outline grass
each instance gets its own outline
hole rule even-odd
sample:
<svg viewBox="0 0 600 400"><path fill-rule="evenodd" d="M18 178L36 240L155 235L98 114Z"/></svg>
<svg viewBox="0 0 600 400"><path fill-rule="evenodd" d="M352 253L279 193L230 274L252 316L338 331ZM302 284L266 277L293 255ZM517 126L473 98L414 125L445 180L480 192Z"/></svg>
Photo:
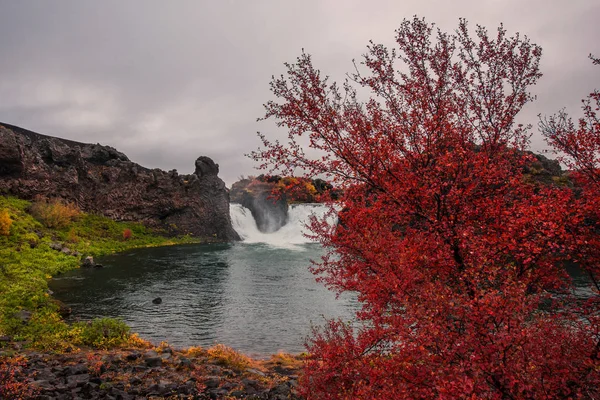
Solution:
<svg viewBox="0 0 600 400"><path fill-rule="evenodd" d="M7 235L0 235L0 336L8 336L16 340L25 341L28 346L39 349L60 351L79 346L90 346L100 348L139 344L140 339L129 333L129 328L121 321L106 318L88 323L66 324L58 314L58 306L49 294L47 282L52 276L78 267L84 256L99 256L134 248L203 242L202 238L186 236L168 239L138 223L116 222L102 216L73 211L71 205L67 209L69 216L66 222L57 224L39 216L39 205L11 197L0 196L0 214L10 219ZM70 254L52 249L58 245L68 248ZM43 208L53 205L44 203ZM57 221L54 215L52 221ZM46 215L51 211L45 210Z"/></svg>

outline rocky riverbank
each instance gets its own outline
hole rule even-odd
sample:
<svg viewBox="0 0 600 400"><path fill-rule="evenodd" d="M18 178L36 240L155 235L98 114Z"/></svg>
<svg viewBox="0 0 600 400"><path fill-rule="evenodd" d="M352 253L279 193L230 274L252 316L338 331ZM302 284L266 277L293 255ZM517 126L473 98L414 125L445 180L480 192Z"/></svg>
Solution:
<svg viewBox="0 0 600 400"><path fill-rule="evenodd" d="M192 348L182 351L164 345L154 348L114 350L84 350L63 354L44 353L31 351L19 351L16 356L12 350L0 350L0 360L10 354L16 362L13 368L15 382L26 384L29 391L28 397L43 400L82 399L199 399L299 399L296 390L299 369L302 363L299 357L277 355L266 361L251 360L223 346L208 349Z"/></svg>

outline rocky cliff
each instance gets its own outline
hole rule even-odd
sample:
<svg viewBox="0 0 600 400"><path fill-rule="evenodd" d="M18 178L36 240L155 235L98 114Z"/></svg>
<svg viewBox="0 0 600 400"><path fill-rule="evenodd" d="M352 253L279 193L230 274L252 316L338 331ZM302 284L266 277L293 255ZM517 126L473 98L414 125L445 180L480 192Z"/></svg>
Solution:
<svg viewBox="0 0 600 400"><path fill-rule="evenodd" d="M232 227L229 212L229 193L224 183L218 176L218 166L209 157L200 157L196 160L194 173L190 175L179 175L175 170L167 172L157 169L147 169L129 160L126 155L111 147L98 144L86 144L39 134L14 126L0 123L0 193L9 194L26 199L33 199L37 196L65 199L74 203L86 212L96 212L117 220L140 221L152 227L161 228L173 234L191 234L223 241L240 240Z"/></svg>
<svg viewBox="0 0 600 400"><path fill-rule="evenodd" d="M231 186L231 201L240 204L244 207L249 209L257 225L259 231L267 233L271 233L278 230L288 222L288 205L286 193L273 194L273 190L275 186L273 182L265 182L249 179L242 179Z"/></svg>

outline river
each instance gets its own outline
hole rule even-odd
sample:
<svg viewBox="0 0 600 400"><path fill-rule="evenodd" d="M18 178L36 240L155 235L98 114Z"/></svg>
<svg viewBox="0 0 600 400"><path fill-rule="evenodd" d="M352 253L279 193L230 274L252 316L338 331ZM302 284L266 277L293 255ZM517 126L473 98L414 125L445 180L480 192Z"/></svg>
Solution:
<svg viewBox="0 0 600 400"><path fill-rule="evenodd" d="M234 227L244 241L231 244L190 245L140 249L107 256L97 260L104 268L75 270L54 279L50 284L55 296L73 309L72 319L87 319L107 316L121 318L144 338L156 344L164 340L179 348L195 345L206 346L222 343L253 356L265 356L279 351L300 352L304 350L303 344L313 325L322 325L327 317L351 320L358 305L354 297L349 295L336 299L334 294L318 283L308 269L311 259L318 260L324 251L319 244L310 242L303 234L304 225L310 214L324 215L325 207L317 205L295 205L290 208L288 224L275 233L260 233L249 211L237 204L231 204L231 216ZM153 304L152 300L158 297L162 298L162 304Z"/></svg>

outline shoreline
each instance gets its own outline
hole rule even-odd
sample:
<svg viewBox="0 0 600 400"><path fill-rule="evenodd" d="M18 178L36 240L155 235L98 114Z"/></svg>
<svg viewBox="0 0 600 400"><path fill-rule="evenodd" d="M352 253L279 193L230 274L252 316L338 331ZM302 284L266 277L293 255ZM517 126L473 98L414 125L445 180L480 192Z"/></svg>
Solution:
<svg viewBox="0 0 600 400"><path fill-rule="evenodd" d="M14 383L24 385L24 398L34 398L46 400L66 398L71 399L91 399L112 398L116 399L177 398L209 399L236 398L259 399L299 399L297 388L302 362L300 358L281 354L272 356L269 360L261 361L250 359L221 345L208 349L193 347L186 350L176 350L163 343L157 347L112 349L108 350L84 349L69 353L51 353L28 350L16 352L11 356ZM3 355L7 351L0 351L0 361Z"/></svg>
<svg viewBox="0 0 600 400"><path fill-rule="evenodd" d="M221 344L205 349L198 347L177 349L164 342L156 346L132 333L124 323L110 318L69 324L60 314L59 302L51 294L47 284L52 277L80 267L86 256L97 257L142 248L192 244L197 245L216 243L213 238L167 237L148 230L140 224L116 222L104 217L80 213L61 228L46 227L31 215L32 203L12 197L0 196L0 211L7 210L10 221L8 235L0 235L0 263L3 272L0 276L0 313L3 318L0 324L0 397L12 395L5 390L17 390L17 398L59 399L74 398L164 398L177 395L181 398L216 399L221 398L297 399L296 387L303 362L301 355L275 354L266 359L253 359Z"/></svg>

